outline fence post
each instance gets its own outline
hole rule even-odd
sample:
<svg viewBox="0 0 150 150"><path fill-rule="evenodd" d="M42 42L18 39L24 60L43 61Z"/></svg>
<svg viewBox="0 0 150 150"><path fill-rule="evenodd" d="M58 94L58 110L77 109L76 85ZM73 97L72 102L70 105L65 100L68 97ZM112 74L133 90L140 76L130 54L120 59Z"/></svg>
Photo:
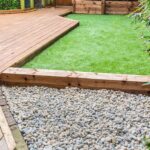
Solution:
<svg viewBox="0 0 150 150"><path fill-rule="evenodd" d="M30 8L34 8L34 0L30 0Z"/></svg>
<svg viewBox="0 0 150 150"><path fill-rule="evenodd" d="M25 8L25 0L20 0L21 9L24 10Z"/></svg>
<svg viewBox="0 0 150 150"><path fill-rule="evenodd" d="M72 0L73 8L73 12L76 12L76 0Z"/></svg>
<svg viewBox="0 0 150 150"><path fill-rule="evenodd" d="M106 1L105 0L101 0L101 14L105 14Z"/></svg>
<svg viewBox="0 0 150 150"><path fill-rule="evenodd" d="M42 6L45 7L46 5L46 1L44 0L42 0Z"/></svg>

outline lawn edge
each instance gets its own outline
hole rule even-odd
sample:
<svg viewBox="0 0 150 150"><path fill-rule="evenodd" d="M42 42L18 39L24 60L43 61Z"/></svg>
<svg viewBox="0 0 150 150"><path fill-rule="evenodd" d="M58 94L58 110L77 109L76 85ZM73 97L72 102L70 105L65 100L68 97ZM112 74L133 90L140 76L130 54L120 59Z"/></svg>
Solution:
<svg viewBox="0 0 150 150"><path fill-rule="evenodd" d="M107 89L124 91L129 92L141 93L150 94L150 85L146 85L145 83L150 82L150 76L148 75L139 75L119 74L102 73L82 72L64 71L56 70L38 69L18 68L10 67L3 71L1 75L1 81L3 84L14 85L24 85L31 86L35 85L40 86L46 86L54 88L55 88L76 87L88 89Z"/></svg>

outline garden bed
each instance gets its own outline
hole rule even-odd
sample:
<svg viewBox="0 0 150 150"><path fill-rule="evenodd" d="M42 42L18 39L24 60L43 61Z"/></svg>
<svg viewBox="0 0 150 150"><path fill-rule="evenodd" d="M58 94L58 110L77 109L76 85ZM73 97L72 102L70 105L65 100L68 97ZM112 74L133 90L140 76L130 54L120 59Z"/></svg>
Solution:
<svg viewBox="0 0 150 150"><path fill-rule="evenodd" d="M73 0L74 11L75 13L90 14L128 14L136 10L139 4L138 1L110 1L100 0L102 1L96 0L98 1L94 0L95 1L87 0Z"/></svg>

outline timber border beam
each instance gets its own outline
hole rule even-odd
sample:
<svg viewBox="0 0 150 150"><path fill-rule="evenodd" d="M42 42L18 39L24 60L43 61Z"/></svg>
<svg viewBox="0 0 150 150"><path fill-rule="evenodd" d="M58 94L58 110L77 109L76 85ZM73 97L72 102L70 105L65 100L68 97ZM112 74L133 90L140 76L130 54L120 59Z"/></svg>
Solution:
<svg viewBox="0 0 150 150"><path fill-rule="evenodd" d="M136 75L116 74L100 73L82 72L62 71L51 70L41 69L35 69L15 68L11 67L3 71L1 75L1 79L2 83L6 84L15 85L30 85L47 86L56 88L75 87L90 89L107 89L124 91L129 92L141 93L150 94L150 85L146 84L146 83L150 82L150 76Z"/></svg>

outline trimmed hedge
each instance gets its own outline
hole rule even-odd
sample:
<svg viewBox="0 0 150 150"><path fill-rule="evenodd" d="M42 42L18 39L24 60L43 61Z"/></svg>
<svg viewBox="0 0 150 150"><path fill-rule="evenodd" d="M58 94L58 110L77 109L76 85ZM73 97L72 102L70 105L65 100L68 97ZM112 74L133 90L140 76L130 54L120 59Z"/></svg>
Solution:
<svg viewBox="0 0 150 150"><path fill-rule="evenodd" d="M16 9L20 8L20 1L18 0L0 0L0 10L5 10Z"/></svg>

